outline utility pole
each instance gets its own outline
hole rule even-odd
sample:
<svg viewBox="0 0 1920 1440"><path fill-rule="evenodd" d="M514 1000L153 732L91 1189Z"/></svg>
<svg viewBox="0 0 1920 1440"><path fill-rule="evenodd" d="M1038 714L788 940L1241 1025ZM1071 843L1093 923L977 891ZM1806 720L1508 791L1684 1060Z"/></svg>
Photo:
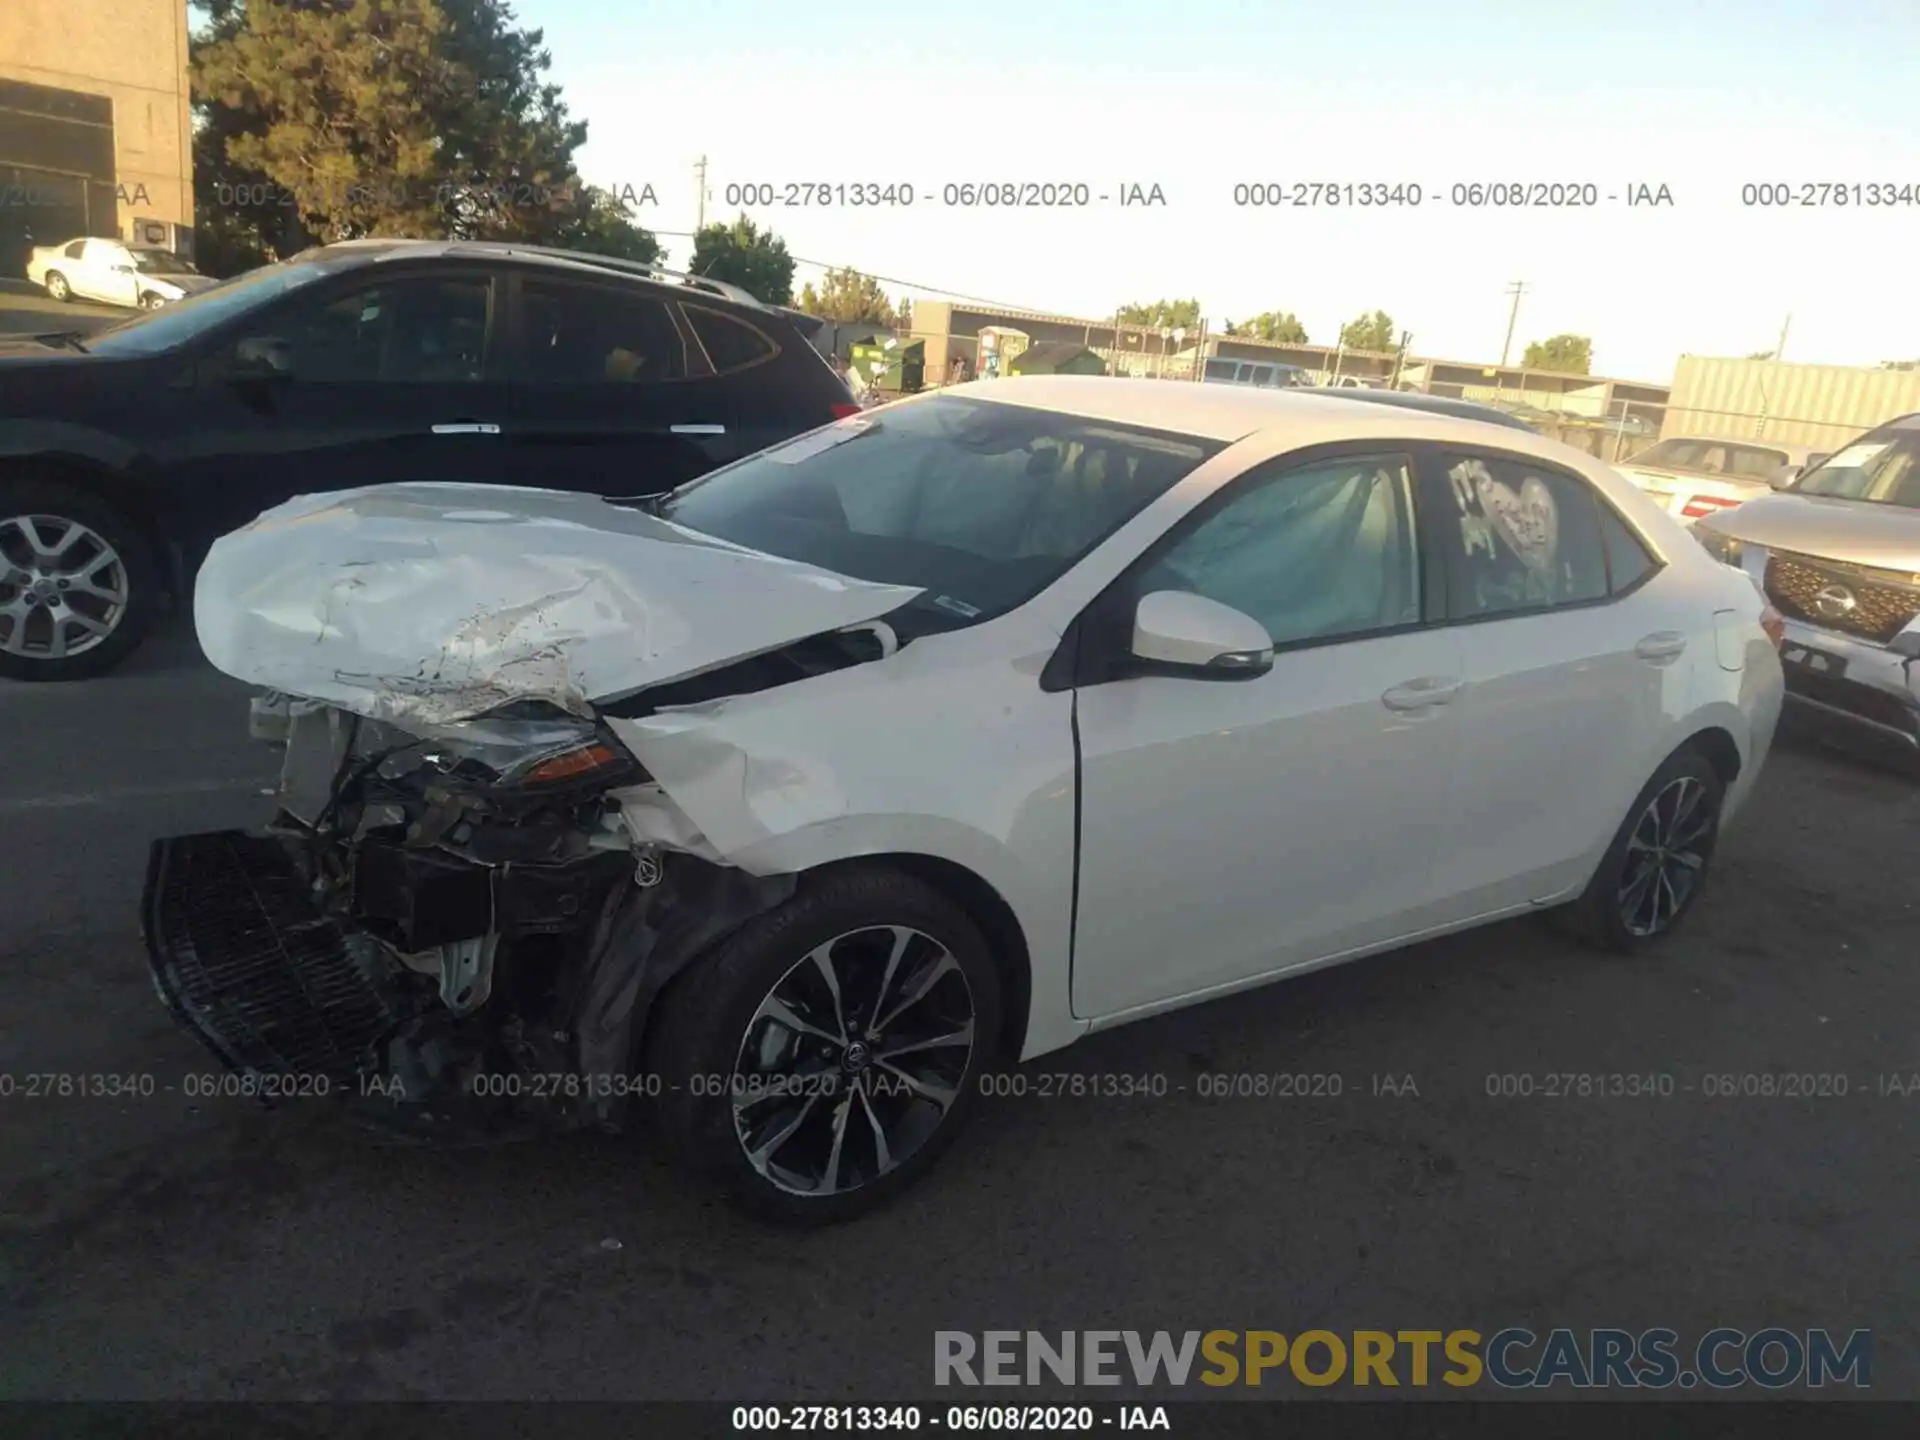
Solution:
<svg viewBox="0 0 1920 1440"><path fill-rule="evenodd" d="M1791 313L1789 313L1783 323L1778 343L1772 359L1777 362L1782 361L1784 357L1784 349L1791 320Z"/></svg>
<svg viewBox="0 0 1920 1440"><path fill-rule="evenodd" d="M695 167L697 184L696 235L704 226L704 215L707 192L706 178L708 161L703 154L696 162Z"/></svg>
<svg viewBox="0 0 1920 1440"><path fill-rule="evenodd" d="M1511 283L1506 292L1512 297L1509 324L1503 348L1500 365L1503 370L1507 366L1514 332L1517 321L1517 312L1520 299L1526 288L1525 282L1517 281Z"/></svg>

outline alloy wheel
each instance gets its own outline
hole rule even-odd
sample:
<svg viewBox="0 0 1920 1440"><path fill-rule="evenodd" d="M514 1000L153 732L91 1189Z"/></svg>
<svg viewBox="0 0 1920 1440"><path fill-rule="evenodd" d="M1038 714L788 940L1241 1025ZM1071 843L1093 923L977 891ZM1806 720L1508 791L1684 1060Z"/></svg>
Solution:
<svg viewBox="0 0 1920 1440"><path fill-rule="evenodd" d="M963 970L949 949L934 937L907 926L878 926L847 932L816 947L787 970L762 1000L747 1025L730 1084L736 1136L749 1163L764 1179L787 1193L818 1197L841 1194L872 1183L909 1160L940 1127L961 1093L976 1041L975 1000Z"/></svg>
<svg viewBox="0 0 1920 1440"><path fill-rule="evenodd" d="M1692 776L1680 776L1655 793L1629 835L1618 898L1620 920L1629 934L1643 939L1667 929L1693 899L1702 880L1715 835L1716 807L1705 783Z"/></svg>
<svg viewBox="0 0 1920 1440"><path fill-rule="evenodd" d="M35 660L60 660L86 653L109 639L126 615L129 596L128 568L116 548L96 531L71 518L41 514L6 517L0 511L0 652Z"/></svg>

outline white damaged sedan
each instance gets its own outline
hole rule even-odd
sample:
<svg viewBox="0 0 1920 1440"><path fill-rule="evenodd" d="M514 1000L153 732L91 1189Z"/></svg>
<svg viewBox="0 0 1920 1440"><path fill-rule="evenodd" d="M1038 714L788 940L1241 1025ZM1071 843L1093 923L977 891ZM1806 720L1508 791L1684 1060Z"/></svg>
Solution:
<svg viewBox="0 0 1920 1440"><path fill-rule="evenodd" d="M652 1119L676 1153L767 1215L806 1222L856 1214L923 1172L954 1137L990 1069L1061 1048L1090 1031L1469 926L1550 909L1595 943L1630 950L1672 931L1699 898L1720 832L1760 775L1783 697L1777 622L1748 578L1719 564L1627 482L1573 450L1510 428L1311 395L1165 382L1043 377L969 386L875 409L732 465L643 507L536 490L404 484L301 499L218 541L199 575L194 612L203 649L221 671L291 697L278 813L261 830L173 837L154 845L144 906L151 969L173 1011L263 1096L335 1094L372 1121L434 1136L505 1137Z"/></svg>

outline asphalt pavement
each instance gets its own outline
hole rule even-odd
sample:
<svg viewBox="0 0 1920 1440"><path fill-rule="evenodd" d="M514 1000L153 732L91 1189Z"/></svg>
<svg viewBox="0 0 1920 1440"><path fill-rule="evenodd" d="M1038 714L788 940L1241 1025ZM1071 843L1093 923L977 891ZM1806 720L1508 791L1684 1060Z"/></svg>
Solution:
<svg viewBox="0 0 1920 1440"><path fill-rule="evenodd" d="M154 999L141 956L136 907L151 838L261 819L273 756L245 738L245 691L209 670L178 623L119 675L71 687L0 686L0 1304L0 1396L86 1399L633 1398L864 1402L932 1397L933 1332L943 1329L1393 1329L1814 1327L1873 1330L1876 1397L1917 1396L1913 1180L1920 1151L1920 1094L1883 1094L1884 1078L1919 1072L1914 865L1920 786L1840 757L1796 747L1777 754L1689 926L1656 955L1627 961L1572 949L1534 921L1509 924L1322 973L1104 1035L1026 1068L1034 1091L1044 1075L1165 1077L1162 1096L992 1099L940 1168L891 1207L849 1226L804 1235L763 1228L681 1179L640 1143L599 1137L450 1153L377 1147L299 1103L275 1112L185 1093L215 1066ZM1205 1098L1206 1075L1339 1075L1339 1096ZM1542 1098L1544 1076L1671 1076L1671 1093L1633 1098ZM153 1077L147 1099L28 1094L46 1075ZM1825 1098L1711 1094L1744 1076L1828 1076ZM1500 1076L1535 1076L1533 1097L1495 1098Z"/></svg>

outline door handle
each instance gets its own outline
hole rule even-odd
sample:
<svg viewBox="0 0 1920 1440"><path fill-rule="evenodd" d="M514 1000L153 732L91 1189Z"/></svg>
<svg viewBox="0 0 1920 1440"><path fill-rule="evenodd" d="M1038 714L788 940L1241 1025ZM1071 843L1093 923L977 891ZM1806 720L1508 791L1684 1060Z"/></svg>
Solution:
<svg viewBox="0 0 1920 1440"><path fill-rule="evenodd" d="M1455 679L1435 677L1422 677L1392 687L1382 695L1382 702L1388 709L1398 712L1418 712L1449 703L1461 690L1462 682Z"/></svg>
<svg viewBox="0 0 1920 1440"><path fill-rule="evenodd" d="M433 434L442 435L480 434L495 435L500 433L500 427L496 424L480 422L454 422L451 423L434 424L431 428Z"/></svg>
<svg viewBox="0 0 1920 1440"><path fill-rule="evenodd" d="M1643 638L1636 644L1634 653L1641 659L1657 663L1673 659L1681 655L1687 647L1686 637L1679 632L1667 631L1653 633Z"/></svg>
<svg viewBox="0 0 1920 1440"><path fill-rule="evenodd" d="M678 435L725 435L726 427L722 424L675 424L670 426L670 433Z"/></svg>

